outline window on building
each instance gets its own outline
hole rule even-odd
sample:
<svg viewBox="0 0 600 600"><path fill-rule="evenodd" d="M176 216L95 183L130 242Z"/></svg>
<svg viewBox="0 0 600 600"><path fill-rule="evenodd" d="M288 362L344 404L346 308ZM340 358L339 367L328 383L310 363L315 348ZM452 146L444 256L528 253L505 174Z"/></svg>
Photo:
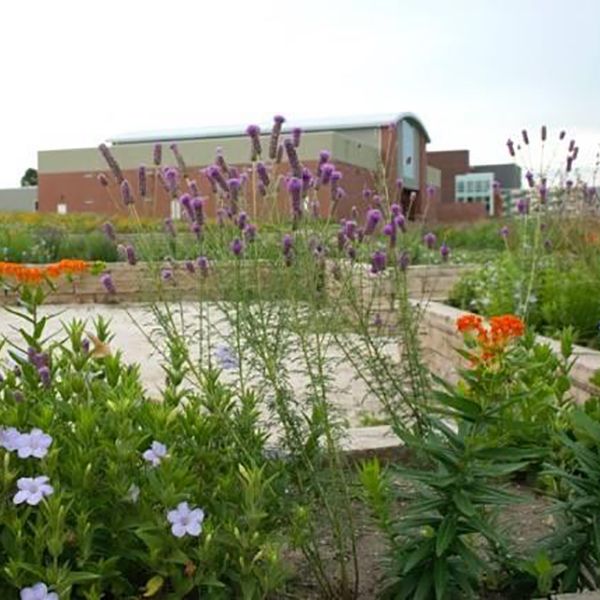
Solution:
<svg viewBox="0 0 600 600"><path fill-rule="evenodd" d="M67 214L68 210L67 209L67 204L65 203L58 203L57 206L57 214L62 215L63 215Z"/></svg>
<svg viewBox="0 0 600 600"><path fill-rule="evenodd" d="M462 180L458 180L457 183L457 193L461 194L464 193L465 189L465 182Z"/></svg>

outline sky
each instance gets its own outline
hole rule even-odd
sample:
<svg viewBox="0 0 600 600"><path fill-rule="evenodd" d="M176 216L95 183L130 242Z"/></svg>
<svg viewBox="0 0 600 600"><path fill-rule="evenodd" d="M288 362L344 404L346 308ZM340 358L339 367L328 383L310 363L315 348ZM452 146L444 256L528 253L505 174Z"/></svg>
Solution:
<svg viewBox="0 0 600 600"><path fill-rule="evenodd" d="M27 167L37 167L37 150L96 146L112 136L133 131L240 124L269 121L274 114L284 114L291 125L295 119L414 112L421 118L431 136L430 150L470 149L472 164L507 161L506 138L517 138L522 127L536 133L544 123L552 136L564 129L578 141L580 165L592 164L600 146L600 0L343 0L230 0L219 2L200 0L84 0L25 0L3 3L0 45L2 87L0 118L0 187L16 186Z"/></svg>

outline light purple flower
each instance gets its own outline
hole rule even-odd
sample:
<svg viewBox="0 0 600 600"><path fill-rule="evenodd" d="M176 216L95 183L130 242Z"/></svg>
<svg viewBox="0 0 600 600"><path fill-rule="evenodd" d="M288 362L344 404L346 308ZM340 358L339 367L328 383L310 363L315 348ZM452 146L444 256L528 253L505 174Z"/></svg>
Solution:
<svg viewBox="0 0 600 600"><path fill-rule="evenodd" d="M116 289L112 277L109 273L105 273L100 276L100 281L101 283L109 294L116 294Z"/></svg>
<svg viewBox="0 0 600 600"><path fill-rule="evenodd" d="M293 175L297 178L302 178L302 170L295 147L293 141L289 139L284 139L284 146Z"/></svg>
<svg viewBox="0 0 600 600"><path fill-rule="evenodd" d="M17 440L16 447L18 456L23 459L28 457L41 458L45 457L48 453L48 449L52 443L53 438L38 428L33 428L30 433L21 434Z"/></svg>
<svg viewBox="0 0 600 600"><path fill-rule="evenodd" d="M370 209L367 213L365 229L364 231L365 235L371 235L375 230L382 218L382 212L378 209Z"/></svg>
<svg viewBox="0 0 600 600"><path fill-rule="evenodd" d="M515 156L514 143L511 139L508 139L506 143L510 156L513 157Z"/></svg>
<svg viewBox="0 0 600 600"><path fill-rule="evenodd" d="M528 210L528 203L526 199L524 198L519 198L516 204L517 206L518 214L523 215L527 214Z"/></svg>
<svg viewBox="0 0 600 600"><path fill-rule="evenodd" d="M19 491L16 493L13 499L13 503L16 505L26 502L32 506L39 504L43 498L50 495L54 492L54 488L48 484L49 478L46 476L39 476L34 478L28 477L24 477L17 480L17 487Z"/></svg>
<svg viewBox="0 0 600 600"><path fill-rule="evenodd" d="M273 160L277 155L278 143L279 137L281 133L282 126L285 121L284 117L280 115L276 115L274 118L274 123L272 128L269 146L269 158Z"/></svg>
<svg viewBox="0 0 600 600"><path fill-rule="evenodd" d="M59 600L59 595L55 592L49 592L47 585L41 582L39 582L30 587L23 588L20 592L20 600Z"/></svg>
<svg viewBox="0 0 600 600"><path fill-rule="evenodd" d="M161 463L162 459L167 456L167 449L165 445L157 441L153 441L150 448L145 451L142 455L145 460L155 467Z"/></svg>
<svg viewBox="0 0 600 600"><path fill-rule="evenodd" d="M509 229L506 225L501 228L500 233L501 237L502 237L505 239L507 239L509 235Z"/></svg>
<svg viewBox="0 0 600 600"><path fill-rule="evenodd" d="M162 146L159 142L154 145L153 152L153 161L155 166L159 166L161 165L162 157Z"/></svg>
<svg viewBox="0 0 600 600"><path fill-rule="evenodd" d="M115 178L120 185L123 182L124 178L120 167L118 163L112 154L110 150L106 144L103 143L99 145L99 150L103 156L107 164L111 170Z"/></svg>
<svg viewBox="0 0 600 600"><path fill-rule="evenodd" d="M107 238L111 241L115 241L116 239L116 235L114 227L110 222L107 222L102 225L102 229Z"/></svg>
<svg viewBox="0 0 600 600"><path fill-rule="evenodd" d="M188 260L185 263L185 267L187 271L191 274L194 274L195 272L195 266L193 262L194 261Z"/></svg>
<svg viewBox="0 0 600 600"><path fill-rule="evenodd" d="M18 445L22 434L14 427L10 427L6 428L0 428L0 447L2 447L9 452L12 452L18 449Z"/></svg>
<svg viewBox="0 0 600 600"><path fill-rule="evenodd" d="M193 216L196 221L200 226L204 225L205 220L204 215L204 209L205 199L201 197L195 197L192 201Z"/></svg>
<svg viewBox="0 0 600 600"><path fill-rule="evenodd" d="M302 180L296 177L291 177L287 184L287 188L290 195L293 216L296 218L300 217L302 213L302 204L301 200L302 186Z"/></svg>
<svg viewBox="0 0 600 600"><path fill-rule="evenodd" d="M224 157L222 148L218 147L216 150L216 154L215 161L224 174L228 176L230 175L230 171L226 161Z"/></svg>
<svg viewBox="0 0 600 600"><path fill-rule="evenodd" d="M175 197L177 192L179 178L179 174L178 169L171 167L165 169L163 174L165 182L167 189L172 196Z"/></svg>
<svg viewBox="0 0 600 600"><path fill-rule="evenodd" d="M230 370L237 369L239 365L238 359L233 350L229 346L223 345L219 345L214 352L214 356L221 369Z"/></svg>
<svg viewBox="0 0 600 600"><path fill-rule="evenodd" d="M205 256L201 256L199 257L198 257L196 262L199 269L201 273L204 277L208 276L209 270L209 264L208 260Z"/></svg>
<svg viewBox="0 0 600 600"><path fill-rule="evenodd" d="M161 278L163 282L172 282L173 280L173 270L170 268L163 268L161 271Z"/></svg>
<svg viewBox="0 0 600 600"><path fill-rule="evenodd" d="M260 130L259 126L255 125L249 125L246 130L247 135L250 137L252 145L252 156L251 158L254 162L261 154L262 150L260 140Z"/></svg>
<svg viewBox="0 0 600 600"><path fill-rule="evenodd" d="M427 232L423 237L423 241L428 248L431 249L435 246L436 240L436 235L432 232Z"/></svg>
<svg viewBox="0 0 600 600"><path fill-rule="evenodd" d="M132 197L131 187L128 181L125 178L120 185L121 197L124 205L128 206L134 203L133 196Z"/></svg>
<svg viewBox="0 0 600 600"><path fill-rule="evenodd" d="M442 259L445 263L448 259L450 255L450 249L446 242L443 242L440 248L440 254Z"/></svg>
<svg viewBox="0 0 600 600"><path fill-rule="evenodd" d="M39 367L37 371L40 379L41 384L45 387L50 387L50 383L52 382L52 378L50 374L50 370L47 366L43 365L43 366Z"/></svg>
<svg viewBox="0 0 600 600"><path fill-rule="evenodd" d="M257 228L255 224L251 223L247 224L244 230L244 236L245 240L249 243L253 242L256 238Z"/></svg>
<svg viewBox="0 0 600 600"><path fill-rule="evenodd" d="M381 272L385 270L387 259L385 252L381 251L382 250L377 250L372 254L371 259L371 273L376 274Z"/></svg>
<svg viewBox="0 0 600 600"><path fill-rule="evenodd" d="M321 150L319 154L319 159L317 167L316 172L317 177L321 177L322 173L322 169L323 165L328 163L331 157L330 151L326 150Z"/></svg>
<svg viewBox="0 0 600 600"><path fill-rule="evenodd" d="M199 536L202 530L202 523L205 517L204 512L201 508L190 508L187 502L181 502L176 509L172 510L167 513L167 519L171 526L171 531L175 537L180 538L186 535L195 536Z"/></svg>
<svg viewBox="0 0 600 600"><path fill-rule="evenodd" d="M327 163L322 166L321 171L321 184L325 185L329 184L332 176L335 170L335 166L331 163Z"/></svg>
<svg viewBox="0 0 600 600"><path fill-rule="evenodd" d="M143 165L141 165L138 170L138 176L139 194L141 198L145 198L147 195L147 176L146 167Z"/></svg>
<svg viewBox="0 0 600 600"><path fill-rule="evenodd" d="M214 165L207 168L207 174L212 181L216 182L222 190L228 192L229 188L228 184L220 170L218 166Z"/></svg>
<svg viewBox="0 0 600 600"><path fill-rule="evenodd" d="M292 131L292 139L294 147L299 147L301 141L302 129L298 127L294 127Z"/></svg>
<svg viewBox="0 0 600 600"><path fill-rule="evenodd" d="M532 172L528 170L525 175L527 181L530 188L533 188L534 186L534 176Z"/></svg>
<svg viewBox="0 0 600 600"><path fill-rule="evenodd" d="M256 170L258 177L265 187L269 186L270 181L266 166L261 162L256 163Z"/></svg>
<svg viewBox="0 0 600 600"><path fill-rule="evenodd" d="M132 245L127 245L125 248L126 255L127 259L127 261L131 266L135 266L137 263L137 258L135 252L135 251Z"/></svg>
<svg viewBox="0 0 600 600"><path fill-rule="evenodd" d="M244 245L242 241L238 238L235 238L230 245L230 248L232 252L236 257L240 257L242 254L244 250Z"/></svg>

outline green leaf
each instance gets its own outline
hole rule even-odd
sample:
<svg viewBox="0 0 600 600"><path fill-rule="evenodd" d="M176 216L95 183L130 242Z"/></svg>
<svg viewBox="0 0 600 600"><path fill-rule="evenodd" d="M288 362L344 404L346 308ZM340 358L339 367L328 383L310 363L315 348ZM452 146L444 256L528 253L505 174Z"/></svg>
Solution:
<svg viewBox="0 0 600 600"><path fill-rule="evenodd" d="M454 515L447 515L444 519L438 530L436 537L436 556L438 557L442 556L455 539L456 533L456 519Z"/></svg>
<svg viewBox="0 0 600 600"><path fill-rule="evenodd" d="M164 579L161 575L156 575L147 581L143 595L143 597L147 598L156 595L164 585Z"/></svg>
<svg viewBox="0 0 600 600"><path fill-rule="evenodd" d="M452 499L455 505L461 513L468 517L475 515L476 510L474 506L468 496L462 491L459 490L453 493Z"/></svg>
<svg viewBox="0 0 600 600"><path fill-rule="evenodd" d="M448 584L449 574L447 566L447 560L437 558L434 563L434 583L436 600L442 600L445 598L447 586Z"/></svg>

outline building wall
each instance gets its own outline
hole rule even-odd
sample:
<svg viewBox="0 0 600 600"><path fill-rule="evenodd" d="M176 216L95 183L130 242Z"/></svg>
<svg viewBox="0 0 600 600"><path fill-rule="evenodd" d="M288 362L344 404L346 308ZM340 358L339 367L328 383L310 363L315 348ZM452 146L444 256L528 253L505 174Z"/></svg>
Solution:
<svg viewBox="0 0 600 600"><path fill-rule="evenodd" d="M455 202L455 176L458 175L468 173L470 168L469 163L469 150L458 150L452 151L427 152L427 163L432 166L438 168L442 171L441 198L441 203L451 203Z"/></svg>
<svg viewBox="0 0 600 600"><path fill-rule="evenodd" d="M38 195L38 188L34 186L29 187L0 189L0 212L32 212L36 211L36 207Z"/></svg>

